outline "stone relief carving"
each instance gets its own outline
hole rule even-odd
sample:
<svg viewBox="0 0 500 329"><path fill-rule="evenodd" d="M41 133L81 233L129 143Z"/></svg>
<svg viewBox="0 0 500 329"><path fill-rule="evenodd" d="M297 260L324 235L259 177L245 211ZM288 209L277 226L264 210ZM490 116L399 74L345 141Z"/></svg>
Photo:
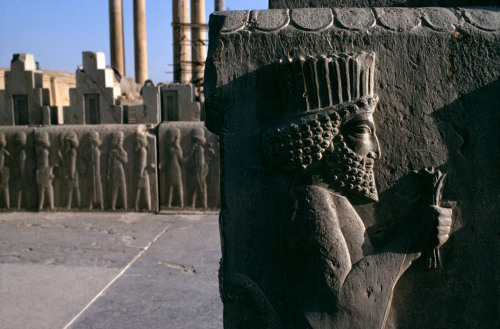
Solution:
<svg viewBox="0 0 500 329"><path fill-rule="evenodd" d="M140 192L137 206L140 211L156 211L158 207L158 180L156 176L156 136L147 130L147 126L139 125L89 126L66 125L58 127L54 126L34 128L24 127L6 127L0 133L0 163L8 174L3 176L5 186L9 189L11 209L35 210L41 208L85 211L111 209L114 179L118 181L116 195L115 208L121 209L124 204L122 196L134 201L131 208L135 208L136 195ZM108 166L118 161L121 165L125 181L122 185L121 170L115 170L117 166ZM141 180L138 174L145 158L146 160L145 174ZM4 190L0 190L0 208L4 208L5 199ZM118 135L122 135L121 147L124 151L123 155L116 144ZM118 155L122 161L132 156L133 163L129 165L116 159ZM118 172L115 176L111 174L107 184L102 184L111 172ZM5 137L5 147L1 147L2 143L2 132ZM149 182L149 189L145 187L147 183L146 178ZM114 158L110 162L110 153Z"/></svg>
<svg viewBox="0 0 500 329"><path fill-rule="evenodd" d="M135 172L137 176L136 179L136 187L135 208L134 206L135 211L139 211L139 204L141 192L146 202L146 209L151 212L151 191L150 186L149 175L148 170L155 170L155 164L151 163L148 163L147 151L148 145L147 137L146 133L142 130L138 130L135 135L135 143L136 141L135 152L137 153L136 162Z"/></svg>
<svg viewBox="0 0 500 329"><path fill-rule="evenodd" d="M101 153L99 148L102 143L100 139L99 133L96 131L92 131L88 134L89 146L88 155L87 159L89 163L88 162L89 178L89 209L91 210L97 204L100 210L104 210L103 190L102 186L101 169L101 162L100 164Z"/></svg>
<svg viewBox="0 0 500 329"><path fill-rule="evenodd" d="M289 328L362 328L371 327L384 328L389 312L393 289L402 275L421 254L443 245L448 239L450 233L452 210L438 201L418 209L414 226L396 235L384 245L375 249L368 237L364 223L352 205L352 201L379 201L373 172L377 161L381 156L373 115L379 98L374 92L375 53L354 53L338 55L294 58L281 61L278 68L285 80L286 114L282 124L263 133L262 146L264 158L270 168L294 174L295 180L288 205L281 221L281 251L286 291L286 309L284 318Z"/></svg>
<svg viewBox="0 0 500 329"><path fill-rule="evenodd" d="M194 128L191 132L192 147L186 159L186 179L190 192L189 194L192 208L195 208L197 203L197 198L201 201L203 208L207 208L207 200L206 177L208 173L207 164L205 160L205 152L204 145L206 141L204 128Z"/></svg>
<svg viewBox="0 0 500 329"><path fill-rule="evenodd" d="M162 209L181 208L214 208L219 206L220 202L219 186L220 182L219 178L220 162L218 158L219 154L219 144L217 135L207 132L203 122L169 122L160 124L158 131L158 137L162 147L159 148L159 162L160 186L163 192L160 196L160 202Z"/></svg>
<svg viewBox="0 0 500 329"><path fill-rule="evenodd" d="M9 182L10 176L10 168L6 166L6 161L7 157L11 157L10 153L6 150L7 143L5 135L3 132L0 132L0 192L3 196L4 200L5 208L8 209L10 208Z"/></svg>
<svg viewBox="0 0 500 329"><path fill-rule="evenodd" d="M166 146L165 150L166 154L166 162L162 165L166 172L166 182L167 198L168 200L167 207L171 209L174 190L176 192L179 200L179 207L183 209L184 205L183 199L184 197L183 190L182 167L184 162L183 153L180 144L181 133L178 128L173 127L166 130Z"/></svg>
<svg viewBox="0 0 500 329"><path fill-rule="evenodd" d="M23 197L23 193L26 197L27 190L29 186L29 180L24 178L27 178L26 171L26 164L27 158L26 145L27 137L25 132L21 131L15 134L15 136L17 151L16 161L17 169L17 180L16 185L17 193L16 202L17 210L21 209Z"/></svg>
<svg viewBox="0 0 500 329"><path fill-rule="evenodd" d="M54 210L54 200L53 179L55 178L53 170L58 165L49 165L49 156L50 154L49 149L51 145L47 131L42 131L37 134L36 139L36 144L38 156L38 168L36 171L36 179L38 187L38 195L39 203L38 210L42 211L46 197L50 210Z"/></svg>
<svg viewBox="0 0 500 329"><path fill-rule="evenodd" d="M112 134L111 149L109 153L108 177L111 191L111 210L115 210L118 193L120 192L121 199L123 204L123 209L127 211L127 193L125 171L125 167L128 162L128 155L123 146L124 135L123 132L116 132Z"/></svg>
<svg viewBox="0 0 500 329"><path fill-rule="evenodd" d="M487 10L478 8L406 8L400 7L398 8L376 8L372 9L364 8L306 8L261 10L220 12L213 15L224 16L224 24L221 30L222 33L232 33L244 30L267 32L271 32L291 27L300 30L312 32L330 29L349 30L369 30L378 27L398 32L403 32L415 29L432 29L438 31L454 32L458 28L477 28L481 30L491 32L500 30L500 11L493 6Z"/></svg>
<svg viewBox="0 0 500 329"><path fill-rule="evenodd" d="M72 130L60 135L60 147L58 151L58 156L60 160L63 174L63 178L65 182L65 193L62 194L67 196L66 210L70 210L72 206L73 195L75 196L77 207L80 208L80 199L79 178L77 168L77 161L79 141L76 133Z"/></svg>

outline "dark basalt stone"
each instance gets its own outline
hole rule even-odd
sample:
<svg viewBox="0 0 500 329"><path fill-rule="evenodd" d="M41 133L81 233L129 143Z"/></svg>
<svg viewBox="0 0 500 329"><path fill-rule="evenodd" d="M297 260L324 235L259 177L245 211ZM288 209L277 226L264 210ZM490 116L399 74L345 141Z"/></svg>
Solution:
<svg viewBox="0 0 500 329"><path fill-rule="evenodd" d="M207 128L219 136L221 144L221 197L220 230L222 245L220 287L224 308L224 328L492 328L498 325L498 260L497 235L500 155L495 151L499 140L500 42L498 7L342 8L342 0L322 8L300 8L214 13L210 21L210 45L205 78ZM274 1L274 9L286 1Z"/></svg>

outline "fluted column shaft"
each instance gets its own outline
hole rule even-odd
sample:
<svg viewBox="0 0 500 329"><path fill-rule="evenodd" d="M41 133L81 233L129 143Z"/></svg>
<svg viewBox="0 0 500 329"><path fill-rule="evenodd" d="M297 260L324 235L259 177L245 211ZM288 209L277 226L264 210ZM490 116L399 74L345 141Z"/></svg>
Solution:
<svg viewBox="0 0 500 329"><path fill-rule="evenodd" d="M111 62L111 66L118 70L123 77L126 73L125 66L124 43L123 15L123 11L122 0L109 0L109 11L110 33L110 44Z"/></svg>
<svg viewBox="0 0 500 329"><path fill-rule="evenodd" d="M205 16L205 0L191 0L191 22L192 52L192 68L193 82L197 87L200 92L203 85L204 70L207 50L206 49L207 42Z"/></svg>
<svg viewBox="0 0 500 329"><path fill-rule="evenodd" d="M143 85L148 78L147 51L146 21L146 17L145 0L134 0L134 39L135 61L135 80L139 85Z"/></svg>
<svg viewBox="0 0 500 329"><path fill-rule="evenodd" d="M191 47L189 21L189 5L188 0L173 0L173 20L172 24L173 28L174 46L174 82L181 83L190 83L192 79L191 76Z"/></svg>

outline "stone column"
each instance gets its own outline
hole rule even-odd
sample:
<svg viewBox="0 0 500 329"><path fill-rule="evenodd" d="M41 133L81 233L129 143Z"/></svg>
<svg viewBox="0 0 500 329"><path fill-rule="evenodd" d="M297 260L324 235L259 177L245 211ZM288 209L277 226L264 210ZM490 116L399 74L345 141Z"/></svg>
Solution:
<svg viewBox="0 0 500 329"><path fill-rule="evenodd" d="M125 66L124 43L123 20L122 0L109 0L109 11L110 33L111 66L118 70L124 77L126 73Z"/></svg>
<svg viewBox="0 0 500 329"><path fill-rule="evenodd" d="M134 0L134 39L135 61L135 80L139 85L143 85L145 80L147 80L148 76L147 59L147 48L146 25L146 17L145 0Z"/></svg>
<svg viewBox="0 0 500 329"><path fill-rule="evenodd" d="M192 46L192 80L196 87L198 95L201 91L202 93L204 72L206 56L206 37L205 10L205 0L191 0L191 24Z"/></svg>
<svg viewBox="0 0 500 329"><path fill-rule="evenodd" d="M188 0L173 0L173 20L172 24L173 28L174 46L174 82L179 83L191 83L191 52L189 23L189 7Z"/></svg>
<svg viewBox="0 0 500 329"><path fill-rule="evenodd" d="M214 5L214 11L224 11L225 9L225 1L223 0L215 0Z"/></svg>

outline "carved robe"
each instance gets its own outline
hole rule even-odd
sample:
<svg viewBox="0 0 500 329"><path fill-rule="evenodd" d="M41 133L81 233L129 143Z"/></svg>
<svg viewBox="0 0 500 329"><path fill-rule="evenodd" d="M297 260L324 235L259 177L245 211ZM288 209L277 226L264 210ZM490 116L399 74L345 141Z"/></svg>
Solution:
<svg viewBox="0 0 500 329"><path fill-rule="evenodd" d="M8 183L10 176L10 172L9 168L5 166L5 159L8 154L9 154L7 150L3 148L0 148L0 188L8 191Z"/></svg>
<svg viewBox="0 0 500 329"><path fill-rule="evenodd" d="M98 147L93 147L90 152L90 184L91 198L92 202L97 202L102 200L102 183L101 176L100 155L100 151Z"/></svg>
<svg viewBox="0 0 500 329"><path fill-rule="evenodd" d="M396 265L401 263L400 255L395 257L389 252L384 252L379 255L373 254L371 244L367 236L364 224L348 200L344 197L318 186L308 186L295 189L291 202L292 216L282 221L282 256L284 265L288 312L286 328L345 328L356 329L381 328L390 300L393 288L399 276L401 268Z"/></svg>
<svg viewBox="0 0 500 329"><path fill-rule="evenodd" d="M141 147L138 151L138 157L136 161L137 184L137 188L140 189L146 189L148 192L150 189L149 178L147 166L147 151L145 147Z"/></svg>
<svg viewBox="0 0 500 329"><path fill-rule="evenodd" d="M182 186L182 181L181 166L183 159L182 150L180 147L172 146L168 146L166 149L166 161L165 165L166 169L166 181L168 186Z"/></svg>
<svg viewBox="0 0 500 329"><path fill-rule="evenodd" d="M78 173L76 169L77 150L75 148L71 148L71 149L64 153L65 158L64 159L65 168L65 172L67 183L67 187L68 189L77 188L79 187L79 180Z"/></svg>
<svg viewBox="0 0 500 329"><path fill-rule="evenodd" d="M111 181L112 186L116 188L116 187L125 188L126 184L124 166L128 161L128 157L126 151L122 149L115 148L110 151L109 160L109 170L110 174L109 174Z"/></svg>

